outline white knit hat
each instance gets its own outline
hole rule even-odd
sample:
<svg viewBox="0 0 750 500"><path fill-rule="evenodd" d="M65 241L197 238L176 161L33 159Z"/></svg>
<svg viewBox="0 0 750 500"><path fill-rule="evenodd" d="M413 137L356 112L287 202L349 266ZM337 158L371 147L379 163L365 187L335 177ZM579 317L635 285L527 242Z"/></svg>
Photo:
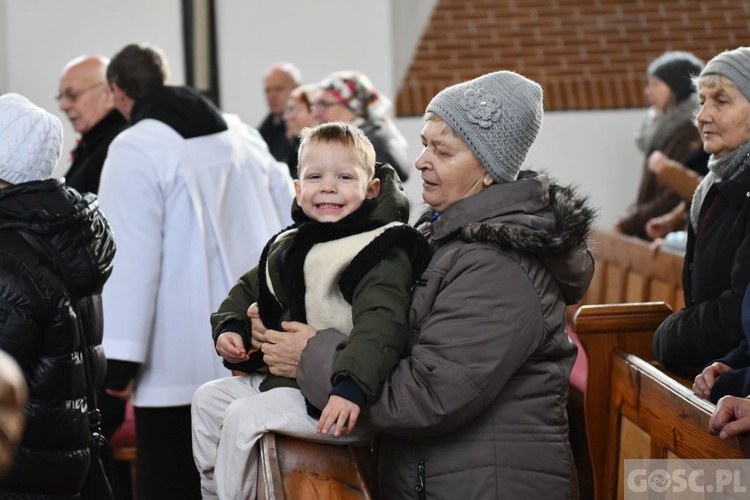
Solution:
<svg viewBox="0 0 750 500"><path fill-rule="evenodd" d="M0 95L0 179L12 184L16 184L50 178L62 150L62 125L59 119L33 103L25 97L14 93Z"/></svg>

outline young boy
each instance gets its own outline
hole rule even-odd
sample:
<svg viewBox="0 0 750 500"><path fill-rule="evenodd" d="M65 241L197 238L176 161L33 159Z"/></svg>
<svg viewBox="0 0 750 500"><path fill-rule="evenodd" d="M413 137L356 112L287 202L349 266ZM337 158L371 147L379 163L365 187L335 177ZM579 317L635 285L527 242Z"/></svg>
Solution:
<svg viewBox="0 0 750 500"><path fill-rule="evenodd" d="M206 383L196 392L192 408L194 457L201 476L203 498L255 498L258 460L255 445L264 432L272 431L321 442L349 443L365 441L369 434L354 428L361 408L376 397L387 376L405 350L408 331L409 294L412 283L426 265L428 251L425 239L407 224L409 202L391 166L379 166L376 177L375 152L367 137L356 126L334 122L303 130L299 154L299 179L295 181L296 203L291 210L295 224L271 239L265 248L259 266L242 276L211 319L215 344L227 367L250 374ZM246 314L249 305L257 301L264 325L281 331L289 321L305 322L315 329L334 328L349 333L349 341L336 360L332 394L322 414L338 423L330 435L318 434L317 409L307 405L294 380L266 374L260 351L250 352L250 322Z"/></svg>

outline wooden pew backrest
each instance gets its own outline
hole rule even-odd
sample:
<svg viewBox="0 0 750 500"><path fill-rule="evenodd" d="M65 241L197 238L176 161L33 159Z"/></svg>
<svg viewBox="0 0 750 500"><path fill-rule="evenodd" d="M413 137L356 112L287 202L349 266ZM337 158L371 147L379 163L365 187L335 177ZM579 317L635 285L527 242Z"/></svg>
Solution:
<svg viewBox="0 0 750 500"><path fill-rule="evenodd" d="M708 433L708 420L713 410L713 405L693 395L686 385L689 381L680 381L656 367L651 350L651 339L656 328L672 311L664 302L582 306L573 319L574 328L588 359L588 378L584 403L586 430L593 471L595 495L596 499L622 498L622 473L624 460L631 458L738 458L742 456L736 441L724 441Z"/></svg>
<svg viewBox="0 0 750 500"><path fill-rule="evenodd" d="M648 242L632 237L595 229L590 239L590 244L595 257L596 267L594 277L582 304L605 304L665 301L676 311L684 306L684 300L682 288L682 270L684 258L683 253L662 248L655 257Z"/></svg>

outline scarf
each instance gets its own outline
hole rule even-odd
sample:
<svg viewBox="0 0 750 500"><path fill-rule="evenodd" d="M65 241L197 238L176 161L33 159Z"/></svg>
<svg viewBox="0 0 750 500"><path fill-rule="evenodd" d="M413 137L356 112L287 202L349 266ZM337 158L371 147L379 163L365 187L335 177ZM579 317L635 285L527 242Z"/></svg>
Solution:
<svg viewBox="0 0 750 500"><path fill-rule="evenodd" d="M693 229L697 233L700 210L704 199L709 190L714 183L731 179L731 178L744 170L748 164L747 160L750 155L750 141L748 141L726 155L720 158L711 155L708 162L709 173L706 175L697 188L694 194L690 210L690 219Z"/></svg>
<svg viewBox="0 0 750 500"><path fill-rule="evenodd" d="M635 138L636 145L643 154L647 155L656 150L661 149L676 131L686 123L693 121L695 114L700 105L694 95L660 112L653 108L649 109L636 131Z"/></svg>

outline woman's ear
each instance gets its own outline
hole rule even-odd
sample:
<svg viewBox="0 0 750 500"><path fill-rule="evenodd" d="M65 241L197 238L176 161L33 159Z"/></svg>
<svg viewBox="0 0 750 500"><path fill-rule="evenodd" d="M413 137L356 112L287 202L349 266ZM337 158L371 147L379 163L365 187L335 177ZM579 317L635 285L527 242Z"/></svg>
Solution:
<svg viewBox="0 0 750 500"><path fill-rule="evenodd" d="M492 178L489 174L485 174L483 177L482 181L484 186L487 187L493 184L494 184L494 180Z"/></svg>

